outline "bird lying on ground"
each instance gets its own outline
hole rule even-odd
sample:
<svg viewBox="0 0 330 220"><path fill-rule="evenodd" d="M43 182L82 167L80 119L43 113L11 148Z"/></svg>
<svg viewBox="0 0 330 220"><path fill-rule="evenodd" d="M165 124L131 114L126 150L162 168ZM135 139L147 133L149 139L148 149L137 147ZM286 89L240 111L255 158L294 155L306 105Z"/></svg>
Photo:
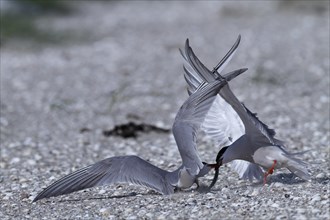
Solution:
<svg viewBox="0 0 330 220"><path fill-rule="evenodd" d="M163 194L172 194L176 188L181 189L188 188L197 183L198 178L207 174L212 168L216 168L217 164L207 164L202 162L198 154L196 140L197 132L220 89L229 81L242 73L239 69L229 74L224 78L208 83L201 83L194 93L186 100L178 112L175 119L172 129L182 160L182 165L174 171L170 172L157 167L137 156L118 156L105 159L94 164L78 170L60 179L49 186L36 196L33 202L45 198L67 194L92 187L118 183L130 183L145 186Z"/></svg>

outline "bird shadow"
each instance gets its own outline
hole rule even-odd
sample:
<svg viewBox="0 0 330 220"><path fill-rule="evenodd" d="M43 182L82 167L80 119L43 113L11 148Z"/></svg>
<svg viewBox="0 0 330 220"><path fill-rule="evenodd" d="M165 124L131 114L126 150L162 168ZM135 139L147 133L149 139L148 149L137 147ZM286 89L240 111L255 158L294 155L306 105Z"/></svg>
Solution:
<svg viewBox="0 0 330 220"><path fill-rule="evenodd" d="M320 178L315 178L311 179L321 184L326 185L330 183L330 177L324 177Z"/></svg>
<svg viewBox="0 0 330 220"><path fill-rule="evenodd" d="M150 192L143 193L139 193L133 192L121 195L111 196L107 196L93 197L82 199L71 199L63 201L64 202L82 201L98 200L111 199L120 199L133 197L140 196L148 196L159 195L159 193L150 191Z"/></svg>
<svg viewBox="0 0 330 220"><path fill-rule="evenodd" d="M267 185L269 185L273 183L281 183L287 185L295 185L303 183L308 181L300 179L295 175L291 173L280 173L282 174L273 175L268 177L267 181ZM254 182L247 182L246 184L234 187L230 187L230 189L238 189L246 187L257 187L264 186L263 179L262 181ZM328 184L330 182L330 178L328 177L324 177L320 178L312 178L311 180L312 182L316 182L324 185ZM211 190L211 191L215 192L220 191L223 189L221 188L216 188ZM228 186L233 185L228 182Z"/></svg>
<svg viewBox="0 0 330 220"><path fill-rule="evenodd" d="M279 174L269 177L268 181L270 182L268 183L277 182L289 185L293 185L303 183L308 181L304 180L303 180L299 178L295 175L291 173L281 173L283 174ZM312 183L313 182L316 182L324 185L329 183L330 179L329 177L323 177L321 178L311 178Z"/></svg>
<svg viewBox="0 0 330 220"><path fill-rule="evenodd" d="M299 184L307 181L300 179L295 175L291 173L280 173L282 174L272 175L274 176L269 176L267 182L268 184L275 183L280 183L288 185L292 185ZM258 184L262 184L264 182L261 182Z"/></svg>
<svg viewBox="0 0 330 220"><path fill-rule="evenodd" d="M57 203L75 202L91 201L100 200L117 199L127 198L134 197L139 196L137 195L144 196L148 196L159 195L159 193L150 191L151 192L143 193L139 193L133 192L126 194L121 195L105 196L95 197L95 196L87 198L74 198L62 199L56 202L59 202ZM44 202L47 203L52 203L55 201L49 200L48 200Z"/></svg>
<svg viewBox="0 0 330 220"><path fill-rule="evenodd" d="M57 201L61 203L68 202L77 202L88 201L99 200L118 199L134 197L139 196L155 196L160 194L154 191L149 191L145 193L139 193L133 192L121 195L105 196L85 198L69 199L64 199ZM290 185L300 184L307 181L299 179L293 174L286 174L282 173L284 174L279 174L268 177L267 183L269 184L278 182L283 184ZM198 193L205 194L211 192L218 192L222 190L222 188L214 188L210 189L208 185L202 184L199 187L187 190L177 190L174 192L185 193L191 193L197 191ZM250 186L254 187L258 187L263 186L263 181L248 183L242 186L230 187L231 190L238 189ZM321 178L312 178L312 182L316 182L325 185L330 183L330 177L323 177ZM52 203L55 201L49 200L44 203ZM229 182L228 185L232 185Z"/></svg>

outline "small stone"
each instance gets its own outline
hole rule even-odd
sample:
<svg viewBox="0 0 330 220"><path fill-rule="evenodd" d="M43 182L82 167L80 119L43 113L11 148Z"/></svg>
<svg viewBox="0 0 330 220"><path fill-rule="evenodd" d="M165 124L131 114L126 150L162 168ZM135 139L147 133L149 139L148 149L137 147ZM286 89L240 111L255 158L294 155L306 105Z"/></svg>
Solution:
<svg viewBox="0 0 330 220"><path fill-rule="evenodd" d="M325 177L325 174L324 173L320 173L316 175L316 178L320 178L320 179Z"/></svg>
<svg viewBox="0 0 330 220"><path fill-rule="evenodd" d="M155 124L156 126L160 128L164 128L165 127L165 123L162 121L157 121Z"/></svg>
<svg viewBox="0 0 330 220"><path fill-rule="evenodd" d="M29 159L28 161L27 159L27 164L31 166L35 166L36 165L36 161L31 159Z"/></svg>
<svg viewBox="0 0 330 220"><path fill-rule="evenodd" d="M207 194L206 192L207 199L211 200L216 198L216 195L214 193L210 192L208 192Z"/></svg>
<svg viewBox="0 0 330 220"><path fill-rule="evenodd" d="M251 194L251 196L255 196L259 195L259 190L256 189L255 188Z"/></svg>
<svg viewBox="0 0 330 220"><path fill-rule="evenodd" d="M104 216L108 216L110 213L110 208L102 208L98 211Z"/></svg>
<svg viewBox="0 0 330 220"><path fill-rule="evenodd" d="M155 218L159 220L163 220L167 219L166 216L162 215L159 215Z"/></svg>
<svg viewBox="0 0 330 220"><path fill-rule="evenodd" d="M317 194L313 196L311 200L311 202L315 202L313 203L320 201L321 201L321 196L318 194Z"/></svg>
<svg viewBox="0 0 330 220"><path fill-rule="evenodd" d="M199 208L197 206L195 207L190 211L193 213L195 213L199 211Z"/></svg>
<svg viewBox="0 0 330 220"><path fill-rule="evenodd" d="M240 203L232 203L231 206L234 207L239 207L240 205Z"/></svg>
<svg viewBox="0 0 330 220"><path fill-rule="evenodd" d="M29 194L25 192L21 192L23 193L20 193L20 198L23 199L29 198Z"/></svg>
<svg viewBox="0 0 330 220"><path fill-rule="evenodd" d="M24 182L21 186L21 188L28 188L29 186L29 184L25 183Z"/></svg>
<svg viewBox="0 0 330 220"><path fill-rule="evenodd" d="M244 191L243 195L249 195L251 193L249 192L251 191L247 190L245 191Z"/></svg>
<svg viewBox="0 0 330 220"><path fill-rule="evenodd" d="M294 214L293 219L306 220L307 220L306 216L302 215L295 215Z"/></svg>
<svg viewBox="0 0 330 220"><path fill-rule="evenodd" d="M106 192L106 190L102 189L97 193L100 194L105 194Z"/></svg>
<svg viewBox="0 0 330 220"><path fill-rule="evenodd" d="M37 154L35 154L34 157L35 161L39 161L42 157L41 155Z"/></svg>
<svg viewBox="0 0 330 220"><path fill-rule="evenodd" d="M19 178L19 183L24 183L28 181L27 179L22 177L23 178Z"/></svg>
<svg viewBox="0 0 330 220"><path fill-rule="evenodd" d="M276 220L279 219L287 219L287 215L279 215L275 217Z"/></svg>
<svg viewBox="0 0 330 220"><path fill-rule="evenodd" d="M192 203L196 204L197 203L196 199L192 198L188 198L190 199L187 199L187 203Z"/></svg>
<svg viewBox="0 0 330 220"><path fill-rule="evenodd" d="M133 211L133 209L131 208L127 208L126 210L125 208L125 213L132 213Z"/></svg>
<svg viewBox="0 0 330 220"><path fill-rule="evenodd" d="M20 162L20 158L16 157L15 157L11 159L10 164L15 164Z"/></svg>
<svg viewBox="0 0 330 220"><path fill-rule="evenodd" d="M238 179L233 177L229 177L226 179L230 182L236 182L237 180Z"/></svg>
<svg viewBox="0 0 330 220"><path fill-rule="evenodd" d="M274 202L271 206L271 207L276 208L280 207L279 206L279 204L275 203Z"/></svg>
<svg viewBox="0 0 330 220"><path fill-rule="evenodd" d="M306 209L300 208L298 208L296 209L297 213L302 214L306 212Z"/></svg>
<svg viewBox="0 0 330 220"><path fill-rule="evenodd" d="M312 213L318 213L322 212L318 209L314 208L310 211L312 211Z"/></svg>
<svg viewBox="0 0 330 220"><path fill-rule="evenodd" d="M272 183L272 187L276 187L277 188L285 186L282 184L283 183L277 182L273 184Z"/></svg>
<svg viewBox="0 0 330 220"><path fill-rule="evenodd" d="M0 168L3 169L8 165L4 162L0 162Z"/></svg>
<svg viewBox="0 0 330 220"><path fill-rule="evenodd" d="M292 200L295 201L299 201L301 199L298 197L292 197Z"/></svg>

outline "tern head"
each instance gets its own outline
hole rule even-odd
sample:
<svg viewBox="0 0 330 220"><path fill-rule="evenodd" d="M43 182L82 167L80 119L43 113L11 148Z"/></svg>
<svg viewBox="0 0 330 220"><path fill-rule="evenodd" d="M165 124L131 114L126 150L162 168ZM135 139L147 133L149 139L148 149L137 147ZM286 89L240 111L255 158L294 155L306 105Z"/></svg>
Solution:
<svg viewBox="0 0 330 220"><path fill-rule="evenodd" d="M218 178L219 173L219 169L223 164L223 160L224 154L227 149L230 146L226 146L222 148L218 153L216 159L216 164L208 164L204 163L204 165L207 165L210 169L213 168L215 169L215 174L211 184L210 183L209 189L211 189L215 184Z"/></svg>
<svg viewBox="0 0 330 220"><path fill-rule="evenodd" d="M219 169L223 164L223 157L225 152L229 146L226 146L222 148L218 153L216 159L216 163L214 167L215 169L215 174L211 184L210 183L209 189L210 189L214 186L217 181L219 173Z"/></svg>
<svg viewBox="0 0 330 220"><path fill-rule="evenodd" d="M226 146L222 148L218 153L216 159L217 163L219 166L219 167L223 165L223 157L225 152L229 146Z"/></svg>

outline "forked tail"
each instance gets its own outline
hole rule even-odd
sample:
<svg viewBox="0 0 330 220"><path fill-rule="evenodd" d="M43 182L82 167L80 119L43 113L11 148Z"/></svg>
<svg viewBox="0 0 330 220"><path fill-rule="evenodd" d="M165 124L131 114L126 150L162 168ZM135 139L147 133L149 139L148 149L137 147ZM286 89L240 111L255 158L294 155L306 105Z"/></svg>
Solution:
<svg viewBox="0 0 330 220"><path fill-rule="evenodd" d="M307 168L307 164L299 159L290 157L290 162L289 160L287 168L293 173L302 179L307 181L311 179L311 175L308 172Z"/></svg>

